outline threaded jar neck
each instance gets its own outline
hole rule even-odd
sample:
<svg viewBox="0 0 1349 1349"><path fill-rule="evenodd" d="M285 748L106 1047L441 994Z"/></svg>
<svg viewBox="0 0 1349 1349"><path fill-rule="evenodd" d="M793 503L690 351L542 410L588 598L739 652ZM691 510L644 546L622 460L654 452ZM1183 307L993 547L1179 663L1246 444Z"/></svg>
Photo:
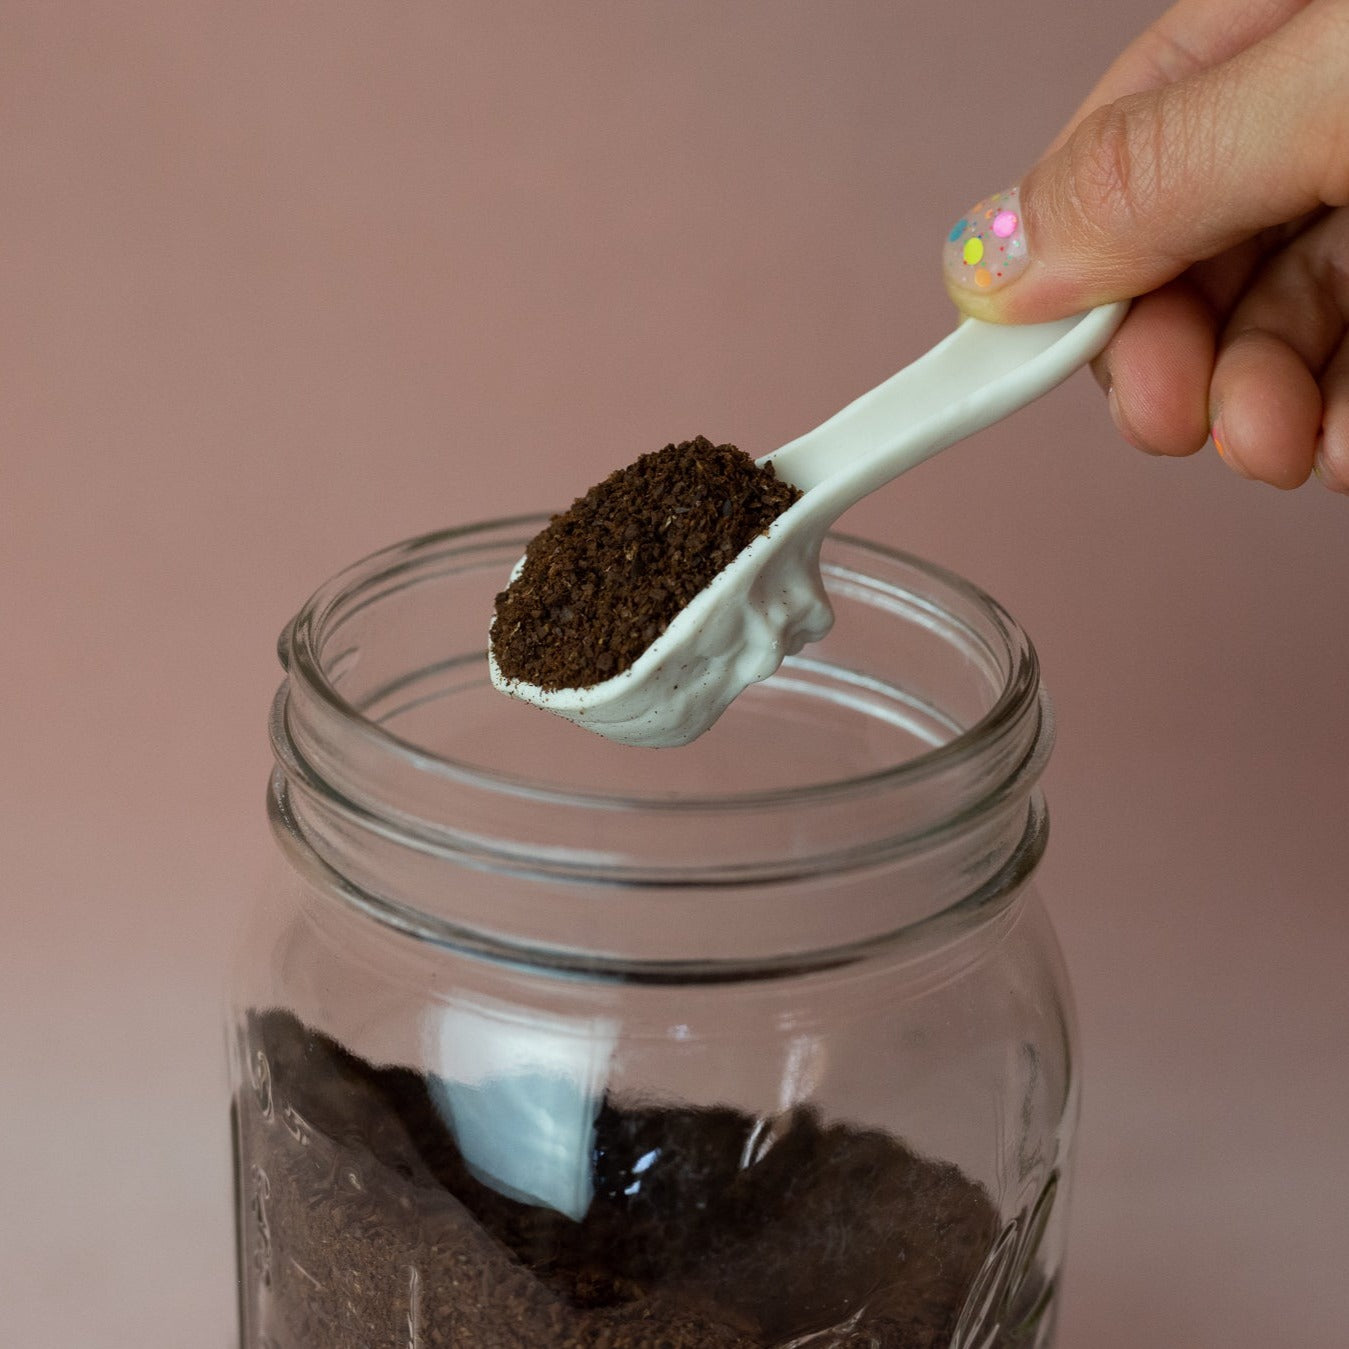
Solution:
<svg viewBox="0 0 1349 1349"><path fill-rule="evenodd" d="M1009 615L980 589L929 563L844 536L830 537L821 560L837 619L833 633L744 694L706 737L678 751L621 748L499 694L488 683L485 644L493 597L542 520L529 517L446 531L389 548L352 566L319 589L283 633L279 649L286 674L272 712L274 825L290 860L370 917L414 937L565 968L766 968L852 953L947 917L949 924L989 915L1026 880L1044 848L1045 819L1035 788L1053 737L1033 646Z"/></svg>

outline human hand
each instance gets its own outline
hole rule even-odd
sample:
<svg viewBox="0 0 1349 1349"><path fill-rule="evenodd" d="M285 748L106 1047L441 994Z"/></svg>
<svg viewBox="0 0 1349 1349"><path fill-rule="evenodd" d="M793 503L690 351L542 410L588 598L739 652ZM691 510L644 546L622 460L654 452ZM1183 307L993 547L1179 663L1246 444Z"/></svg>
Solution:
<svg viewBox="0 0 1349 1349"><path fill-rule="evenodd" d="M1238 473L1285 489L1299 486L1313 470L1327 488L1349 494L1349 0L1182 0L1121 55L1020 187L982 202L958 222L943 251L948 290L964 313L999 322L1041 322L1117 299L1137 297L1124 323L1094 367L1122 435L1141 450L1169 456L1192 455L1211 437L1226 462Z"/></svg>

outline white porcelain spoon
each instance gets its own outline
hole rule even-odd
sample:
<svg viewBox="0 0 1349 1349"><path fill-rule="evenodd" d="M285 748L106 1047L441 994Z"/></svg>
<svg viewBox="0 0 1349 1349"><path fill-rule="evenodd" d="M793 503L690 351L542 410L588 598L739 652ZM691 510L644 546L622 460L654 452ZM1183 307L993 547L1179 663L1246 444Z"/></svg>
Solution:
<svg viewBox="0 0 1349 1349"><path fill-rule="evenodd" d="M629 669L587 688L548 691L530 683L505 678L489 655L492 682L500 689L624 744L654 747L681 746L705 732L742 690L777 671L784 658L825 635L834 621L818 566L822 538L837 518L861 498L950 445L994 423L1049 391L1103 350L1127 312L1127 301L1047 324L1008 326L968 319L934 348L813 430L761 459L804 495L736 556L676 617Z"/></svg>

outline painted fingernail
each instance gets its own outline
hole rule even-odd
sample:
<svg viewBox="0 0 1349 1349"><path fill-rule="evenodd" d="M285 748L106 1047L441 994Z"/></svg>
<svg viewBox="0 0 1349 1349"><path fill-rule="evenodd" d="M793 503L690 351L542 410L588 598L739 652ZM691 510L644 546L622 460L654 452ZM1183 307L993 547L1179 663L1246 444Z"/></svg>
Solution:
<svg viewBox="0 0 1349 1349"><path fill-rule="evenodd" d="M1020 205L1019 188L1014 187L982 201L962 216L950 229L943 251L943 265L948 278L953 284L976 293L990 293L1005 287L1020 276L1029 264L1026 236Z"/></svg>
<svg viewBox="0 0 1349 1349"><path fill-rule="evenodd" d="M1211 437L1218 454L1226 465L1241 476L1247 478L1251 477L1235 458L1227 446L1223 433L1220 429L1220 418L1211 429Z"/></svg>
<svg viewBox="0 0 1349 1349"><path fill-rule="evenodd" d="M1331 491L1342 494L1349 494L1349 487L1343 483L1331 465L1325 450L1324 436L1320 436L1317 442L1313 466L1313 472L1324 487Z"/></svg>
<svg viewBox="0 0 1349 1349"><path fill-rule="evenodd" d="M1105 390L1108 410L1113 421L1120 433L1124 435L1124 428L1116 394L1112 386Z"/></svg>
<svg viewBox="0 0 1349 1349"><path fill-rule="evenodd" d="M1120 402L1117 391L1112 386L1107 395L1107 406L1113 421L1121 437L1134 448L1148 454L1156 453L1136 435L1131 427L1126 413Z"/></svg>

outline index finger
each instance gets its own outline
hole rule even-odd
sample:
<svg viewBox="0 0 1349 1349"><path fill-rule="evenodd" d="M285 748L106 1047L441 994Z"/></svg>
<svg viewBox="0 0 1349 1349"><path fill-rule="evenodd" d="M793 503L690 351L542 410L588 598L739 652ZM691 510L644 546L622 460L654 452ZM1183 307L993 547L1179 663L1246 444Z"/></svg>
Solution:
<svg viewBox="0 0 1349 1349"><path fill-rule="evenodd" d="M1174 83L1223 63L1271 34L1317 0L1179 0L1117 57L1047 149L1046 155L1061 146L1090 111L1124 97Z"/></svg>

